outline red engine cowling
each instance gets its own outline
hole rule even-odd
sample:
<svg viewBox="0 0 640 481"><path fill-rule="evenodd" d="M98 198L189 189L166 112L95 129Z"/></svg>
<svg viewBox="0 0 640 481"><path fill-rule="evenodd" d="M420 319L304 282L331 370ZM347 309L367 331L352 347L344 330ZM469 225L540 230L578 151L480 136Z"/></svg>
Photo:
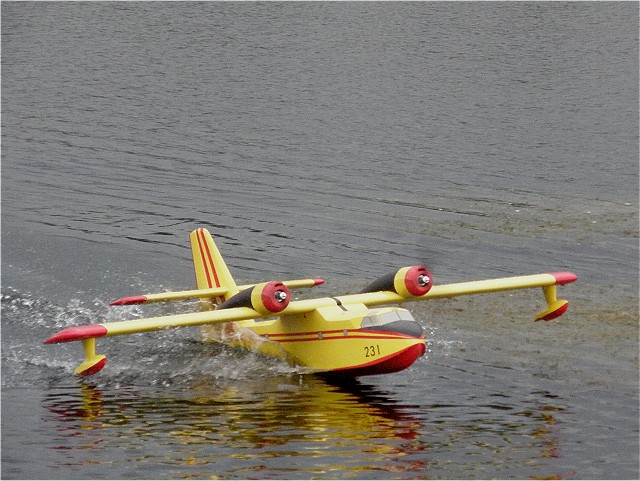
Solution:
<svg viewBox="0 0 640 481"><path fill-rule="evenodd" d="M280 312L286 308L290 301L290 290L281 282L272 281L255 285L254 287L246 289L233 296L218 306L217 309L225 309L239 307L248 307L253 309L266 316Z"/></svg>
<svg viewBox="0 0 640 481"><path fill-rule="evenodd" d="M362 293L382 291L392 291L404 297L416 297L424 295L429 292L433 284L433 277L428 269L423 266L412 266L408 267L404 267L393 273L380 277L360 292Z"/></svg>

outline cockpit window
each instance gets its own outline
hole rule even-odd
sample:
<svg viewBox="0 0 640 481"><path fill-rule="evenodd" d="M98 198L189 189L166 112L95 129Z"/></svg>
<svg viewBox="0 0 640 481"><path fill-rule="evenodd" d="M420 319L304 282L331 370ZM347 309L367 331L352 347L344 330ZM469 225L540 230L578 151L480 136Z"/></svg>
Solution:
<svg viewBox="0 0 640 481"><path fill-rule="evenodd" d="M361 326L362 328L369 327L378 326L386 324L397 321L416 321L408 310L394 310L394 311L390 311L379 314L375 314L364 317Z"/></svg>

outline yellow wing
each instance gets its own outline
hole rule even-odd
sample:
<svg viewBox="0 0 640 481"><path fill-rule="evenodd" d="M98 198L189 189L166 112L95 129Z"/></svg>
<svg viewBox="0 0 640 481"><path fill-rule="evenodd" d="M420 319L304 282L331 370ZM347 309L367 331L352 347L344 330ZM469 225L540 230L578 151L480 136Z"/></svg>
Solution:
<svg viewBox="0 0 640 481"><path fill-rule="evenodd" d="M389 289L335 297L304 300L292 302L282 313L282 315L299 314L321 307L335 306L337 304L363 304L368 306L445 298L451 298L460 296L541 287L547 302L547 307L536 315L536 320L550 320L560 316L565 312L568 306L568 300L556 300L556 286L573 282L577 280L577 276L569 272L550 273L509 277L439 285L432 285L425 294L414 296L395 288L392 284ZM412 271L405 269L405 275L411 275ZM397 272L402 273L403 269Z"/></svg>

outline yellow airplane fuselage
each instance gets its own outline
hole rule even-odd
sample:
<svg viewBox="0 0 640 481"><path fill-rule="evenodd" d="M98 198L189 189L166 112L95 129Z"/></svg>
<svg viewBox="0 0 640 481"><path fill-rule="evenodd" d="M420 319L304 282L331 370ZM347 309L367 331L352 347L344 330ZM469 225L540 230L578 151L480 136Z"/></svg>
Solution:
<svg viewBox="0 0 640 481"><path fill-rule="evenodd" d="M426 347L422 328L406 309L396 307L371 309L362 304L323 307L307 313L279 317L275 319L238 321L235 325L224 328L205 326L203 330L205 340L217 340L249 348L266 355L279 357L310 372L349 376L393 373L407 368L418 358L424 354Z"/></svg>

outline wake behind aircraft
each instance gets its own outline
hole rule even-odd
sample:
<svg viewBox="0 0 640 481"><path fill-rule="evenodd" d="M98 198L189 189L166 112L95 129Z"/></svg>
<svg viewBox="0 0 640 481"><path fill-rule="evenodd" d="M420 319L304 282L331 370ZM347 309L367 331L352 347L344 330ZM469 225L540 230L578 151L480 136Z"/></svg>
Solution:
<svg viewBox="0 0 640 481"><path fill-rule="evenodd" d="M58 332L46 340L45 344L82 341L86 358L73 372L78 375L90 375L99 372L105 365L107 357L96 353L96 338L139 333L164 329L192 326L205 326L203 333L205 340L216 340L250 349L265 355L279 357L310 372L333 376L354 377L398 372L412 365L426 350L424 330L407 309L395 306L371 307L384 305L528 288L542 287L547 305L534 319L547 321L557 318L566 311L569 301L556 298L556 286L576 281L578 276L568 271L435 285L431 272L425 266L408 266L379 278L363 289L361 293L291 301L291 289L310 288L324 283L323 279L305 279L286 281L273 281L237 286L208 229L199 228L189 234L198 289L123 297L111 305L125 305L200 299L199 311L165 316L71 327Z"/></svg>

